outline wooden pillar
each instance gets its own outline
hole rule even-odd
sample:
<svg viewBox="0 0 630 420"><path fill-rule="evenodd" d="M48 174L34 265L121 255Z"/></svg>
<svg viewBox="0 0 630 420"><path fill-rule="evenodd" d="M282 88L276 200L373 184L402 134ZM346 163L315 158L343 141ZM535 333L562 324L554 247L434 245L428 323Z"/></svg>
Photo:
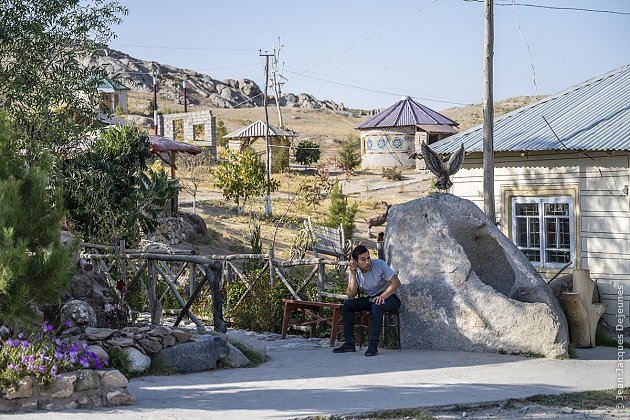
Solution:
<svg viewBox="0 0 630 420"><path fill-rule="evenodd" d="M170 152L171 168L171 178L172 180L176 180L176 152L172 151ZM171 216L173 217L177 217L178 211L178 194L176 194L171 201Z"/></svg>
<svg viewBox="0 0 630 420"><path fill-rule="evenodd" d="M149 306L151 318L151 325L159 325L161 321L162 308L161 303L157 296L157 272L156 267L157 261L148 261L148 286L147 284L148 294Z"/></svg>
<svg viewBox="0 0 630 420"><path fill-rule="evenodd" d="M206 265L205 268L207 280L211 288L213 307L213 323L215 331L224 333L227 332L227 325L223 318L223 308L221 294L220 282L221 272L220 268L209 265Z"/></svg>

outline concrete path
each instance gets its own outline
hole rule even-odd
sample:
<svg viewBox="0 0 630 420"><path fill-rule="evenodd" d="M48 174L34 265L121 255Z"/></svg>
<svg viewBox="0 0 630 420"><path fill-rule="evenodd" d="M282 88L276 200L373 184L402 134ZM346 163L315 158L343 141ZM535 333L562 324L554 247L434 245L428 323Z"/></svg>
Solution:
<svg viewBox="0 0 630 420"><path fill-rule="evenodd" d="M403 350L381 350L377 357L366 358L361 350L355 353L333 354L329 348L322 346L322 340L293 339L268 342L268 362L256 368L206 371L202 373L161 377L145 377L131 380L129 390L137 399L137 403L130 407L95 410L69 410L64 412L19 414L4 417L19 419L109 419L113 417L124 419L227 419L290 418L314 415L353 413L396 408L409 408L521 398L537 394L615 388L617 383L617 349L604 347L578 350L580 359L568 360L535 359L508 355L456 352ZM628 387L630 376L624 371L622 378Z"/></svg>

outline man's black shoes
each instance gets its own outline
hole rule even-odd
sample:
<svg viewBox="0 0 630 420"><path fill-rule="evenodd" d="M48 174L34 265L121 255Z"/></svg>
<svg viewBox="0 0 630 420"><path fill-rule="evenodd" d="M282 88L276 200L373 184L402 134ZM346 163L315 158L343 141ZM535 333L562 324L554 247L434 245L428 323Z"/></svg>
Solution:
<svg viewBox="0 0 630 420"><path fill-rule="evenodd" d="M354 352L356 351L356 347L354 343L348 343L344 342L341 346L338 347L333 349L333 353L337 353Z"/></svg>
<svg viewBox="0 0 630 420"><path fill-rule="evenodd" d="M368 347L365 353L365 356L374 356L378 355L378 351L376 346L368 346Z"/></svg>

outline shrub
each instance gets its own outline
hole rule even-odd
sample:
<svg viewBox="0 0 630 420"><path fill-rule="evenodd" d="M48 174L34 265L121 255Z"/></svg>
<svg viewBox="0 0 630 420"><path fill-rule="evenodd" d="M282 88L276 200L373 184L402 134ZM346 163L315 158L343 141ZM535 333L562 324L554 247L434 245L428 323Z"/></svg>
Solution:
<svg viewBox="0 0 630 420"><path fill-rule="evenodd" d="M61 181L65 194L65 201L72 220L90 241L112 243L124 238L130 247L138 243L142 232L153 232L157 226L157 217L164 209L165 204L177 194L179 187L170 181L165 172L148 170L148 162L150 157L148 136L137 129L129 126L114 127L102 132L101 137L93 146L91 152L67 160L63 168L64 177Z"/></svg>
<svg viewBox="0 0 630 420"><path fill-rule="evenodd" d="M62 372L70 371L82 368L89 368L100 369L107 365L107 361L101 361L94 353L87 351L87 345L74 342L67 343L55 337L53 325L43 324L43 332L38 334L32 334L28 336L21 334L16 339L9 339L5 342L0 342L0 350L4 356L0 358L0 390L6 392L17 387L18 381L30 375L41 385L47 385Z"/></svg>
<svg viewBox="0 0 630 420"><path fill-rule="evenodd" d="M343 144L339 156L339 165L341 169L347 172L351 172L357 167L361 164L360 147L360 139L355 136L349 136Z"/></svg>
<svg viewBox="0 0 630 420"><path fill-rule="evenodd" d="M355 218L358 207L356 202L351 205L348 205L347 199L344 195L341 187L338 182L336 182L330 193L331 203L328 217L323 224L326 226L337 228L341 225L344 231L344 235L346 239L351 239L355 224Z"/></svg>
<svg viewBox="0 0 630 420"><path fill-rule="evenodd" d="M295 160L299 163L305 166L310 165L319 161L321 152L319 146L315 143L305 139L300 141L297 147L295 154Z"/></svg>
<svg viewBox="0 0 630 420"><path fill-rule="evenodd" d="M396 167L383 167L382 170L381 176L386 179L392 181L398 181L403 180L402 170L400 168Z"/></svg>
<svg viewBox="0 0 630 420"><path fill-rule="evenodd" d="M224 148L228 147L228 143L229 139L228 139L224 137L227 133L227 129L224 124L223 120L219 118L217 118L216 123L216 144Z"/></svg>

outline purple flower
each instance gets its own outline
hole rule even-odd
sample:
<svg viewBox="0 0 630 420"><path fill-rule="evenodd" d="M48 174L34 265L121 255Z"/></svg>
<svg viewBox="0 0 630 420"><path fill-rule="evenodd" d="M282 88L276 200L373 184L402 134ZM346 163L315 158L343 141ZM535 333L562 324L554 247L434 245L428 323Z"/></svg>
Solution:
<svg viewBox="0 0 630 420"><path fill-rule="evenodd" d="M71 365L72 364L76 363L77 360L76 357L72 356L70 358Z"/></svg>
<svg viewBox="0 0 630 420"><path fill-rule="evenodd" d="M32 364L28 364L27 368L30 372L31 371L33 370L33 366Z"/></svg>
<svg viewBox="0 0 630 420"><path fill-rule="evenodd" d="M62 359L64 356L64 354L58 349L56 349L54 357L57 359Z"/></svg>
<svg viewBox="0 0 630 420"><path fill-rule="evenodd" d="M25 364L29 362L29 357L27 356L23 356L21 360L23 364L24 362Z"/></svg>
<svg viewBox="0 0 630 420"><path fill-rule="evenodd" d="M51 373L52 375L56 375L57 371L57 366L55 365L53 365L51 369Z"/></svg>
<svg viewBox="0 0 630 420"><path fill-rule="evenodd" d="M98 358L95 358L94 360L95 368L97 369L101 369L102 367L102 366Z"/></svg>
<svg viewBox="0 0 630 420"><path fill-rule="evenodd" d="M24 334L20 332L18 335L18 339L22 339L24 335L22 335Z"/></svg>
<svg viewBox="0 0 630 420"><path fill-rule="evenodd" d="M7 342L8 346L11 347L18 347L20 343L21 342L17 339L14 340L10 339Z"/></svg>
<svg viewBox="0 0 630 420"><path fill-rule="evenodd" d="M9 369L18 370L19 370L19 367L13 363L10 363L8 366Z"/></svg>
<svg viewBox="0 0 630 420"><path fill-rule="evenodd" d="M104 366L108 366L109 365L107 360L103 360L103 362L102 362Z"/></svg>
<svg viewBox="0 0 630 420"><path fill-rule="evenodd" d="M39 371L42 373L46 372L45 371L45 365L44 367L43 365L39 367Z"/></svg>
<svg viewBox="0 0 630 420"><path fill-rule="evenodd" d="M29 356L28 360L30 361L28 362L32 362L35 361L35 357L31 355L32 356Z"/></svg>
<svg viewBox="0 0 630 420"><path fill-rule="evenodd" d="M83 345L81 346L83 350L87 350L89 346L88 345L87 343L83 343L85 344L81 344Z"/></svg>
<svg viewBox="0 0 630 420"><path fill-rule="evenodd" d="M89 362L87 358L83 357L81 357L80 360L80 365L84 367L84 368L88 368L89 366Z"/></svg>
<svg viewBox="0 0 630 420"><path fill-rule="evenodd" d="M56 345L61 345L61 340L58 338L56 338L54 342Z"/></svg>
<svg viewBox="0 0 630 420"><path fill-rule="evenodd" d="M29 342L27 340L23 340L22 343L22 347L25 349L29 347Z"/></svg>
<svg viewBox="0 0 630 420"><path fill-rule="evenodd" d="M55 329L54 328L52 325L48 324L46 324L44 330L46 332L51 332Z"/></svg>
<svg viewBox="0 0 630 420"><path fill-rule="evenodd" d="M70 351L71 349L71 351L76 353L78 349L77 344L76 342L73 342Z"/></svg>
<svg viewBox="0 0 630 420"><path fill-rule="evenodd" d="M67 329L70 325L70 324L69 320L66 320L64 324Z"/></svg>

